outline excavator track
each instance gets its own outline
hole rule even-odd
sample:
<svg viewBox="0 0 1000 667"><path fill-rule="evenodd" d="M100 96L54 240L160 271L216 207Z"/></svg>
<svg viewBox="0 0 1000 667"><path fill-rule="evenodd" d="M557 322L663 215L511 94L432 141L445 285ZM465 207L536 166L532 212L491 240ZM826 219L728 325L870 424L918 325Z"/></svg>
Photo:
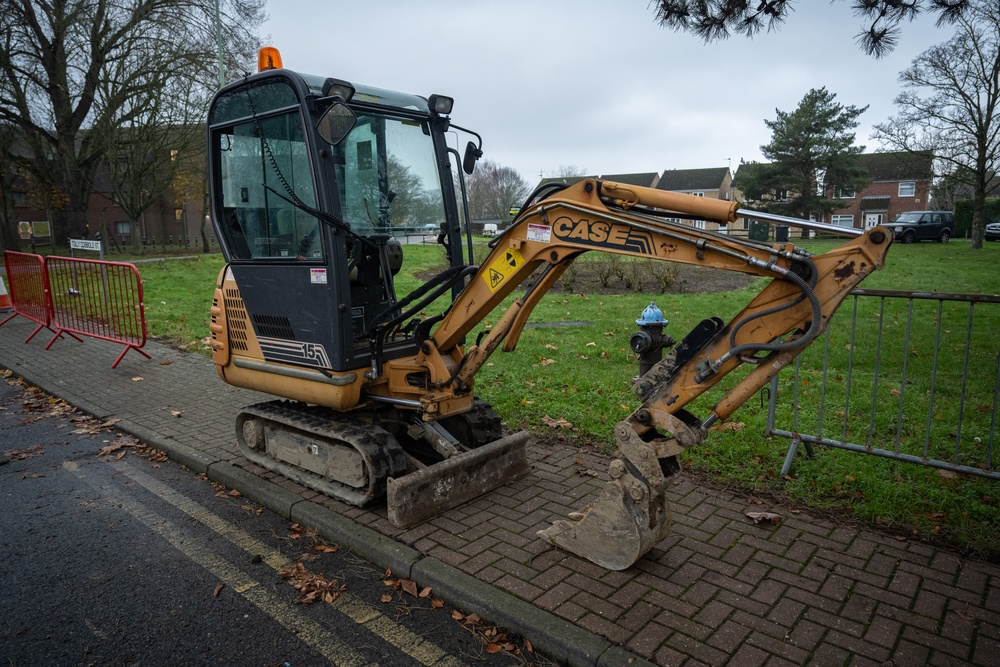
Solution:
<svg viewBox="0 0 1000 667"><path fill-rule="evenodd" d="M241 452L251 461L308 487L354 506L363 507L385 496L388 477L404 476L408 469L403 449L390 433L369 421L360 422L328 409L287 401L271 401L248 406L241 411L236 420L236 435Z"/></svg>

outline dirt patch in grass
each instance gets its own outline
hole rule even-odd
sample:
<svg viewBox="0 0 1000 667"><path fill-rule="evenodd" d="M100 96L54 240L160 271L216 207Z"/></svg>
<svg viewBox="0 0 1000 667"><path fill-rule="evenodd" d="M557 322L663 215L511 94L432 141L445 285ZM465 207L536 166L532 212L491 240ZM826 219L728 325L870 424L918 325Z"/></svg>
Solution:
<svg viewBox="0 0 1000 667"><path fill-rule="evenodd" d="M614 255L603 255L596 259L578 261L571 265L551 290L556 293L589 294L651 293L670 294L727 292L745 288L757 280L756 276L706 267L677 264L653 260L627 260ZM441 266L416 273L418 280L427 281L447 267ZM534 278L525 281L522 287L526 288Z"/></svg>

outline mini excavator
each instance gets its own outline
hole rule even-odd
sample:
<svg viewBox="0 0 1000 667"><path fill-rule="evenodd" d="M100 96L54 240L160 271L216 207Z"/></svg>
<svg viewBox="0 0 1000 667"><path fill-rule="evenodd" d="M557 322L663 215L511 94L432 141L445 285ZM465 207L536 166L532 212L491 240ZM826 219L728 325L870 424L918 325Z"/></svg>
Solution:
<svg viewBox="0 0 1000 667"><path fill-rule="evenodd" d="M475 377L496 349L512 352L534 307L579 256L593 251L722 269L773 278L731 322L707 318L668 351L646 363L632 389L640 405L613 429L617 454L610 464L608 482L592 504L538 534L547 541L609 569L626 569L668 534L671 512L664 492L669 478L680 470L677 454L706 440L710 424L725 419L818 337L843 299L868 274L882 266L893 235L881 226L863 232L738 208L738 204L591 178L571 185L548 183L531 194L510 226L490 241L487 260L475 266L464 180L482 154L480 136L451 122L453 99L442 95L416 96L285 70L275 49L260 52L258 71L223 87L212 100L208 120L211 218L227 264L219 276L211 308L212 355L219 375L227 383L279 397L244 408L236 419L236 438L243 454L257 464L353 506L385 502L391 523L409 527L529 472L525 432L504 435L498 414L475 394ZM757 242L697 228L690 221L710 220L729 225L742 217L856 236L828 253L814 255L792 244ZM430 231L445 252L448 267L404 295L398 277L406 250L400 239ZM751 367L702 419L684 407L744 364ZM489 330L480 325L517 290L519 294ZM462 154L446 140L460 131L470 138ZM638 336L631 342L638 353L654 342Z"/></svg>

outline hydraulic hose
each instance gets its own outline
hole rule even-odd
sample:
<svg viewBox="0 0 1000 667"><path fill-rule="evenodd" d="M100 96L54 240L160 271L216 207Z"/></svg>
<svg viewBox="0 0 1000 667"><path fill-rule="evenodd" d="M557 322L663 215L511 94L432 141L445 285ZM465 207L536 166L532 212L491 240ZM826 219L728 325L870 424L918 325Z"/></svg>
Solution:
<svg viewBox="0 0 1000 667"><path fill-rule="evenodd" d="M708 367L697 374L694 381L699 383L716 373L721 366L730 359L746 352L757 352L761 351L778 352L799 349L809 344L820 332L822 324L822 311L820 302L814 291L806 281L791 271L769 263L758 263L779 275L779 276L792 282L802 291L804 296L809 300L812 312L812 317L809 328L803 335L797 339L783 342L759 343L748 343L732 347L715 362L709 362ZM766 311L746 318L737 325L742 327L746 322L767 313ZM771 311L780 310L783 306Z"/></svg>

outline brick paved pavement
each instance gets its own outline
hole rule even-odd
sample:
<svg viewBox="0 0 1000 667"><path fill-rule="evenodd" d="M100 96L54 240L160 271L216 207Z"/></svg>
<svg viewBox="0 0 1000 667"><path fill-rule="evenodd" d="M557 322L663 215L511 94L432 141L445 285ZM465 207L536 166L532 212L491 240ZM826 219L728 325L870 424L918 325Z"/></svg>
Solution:
<svg viewBox="0 0 1000 667"><path fill-rule="evenodd" d="M530 445L531 475L408 531L389 525L383 510L367 511L345 506L249 464L235 451L232 422L238 407L261 399L261 395L227 386L219 380L209 359L149 343L152 362L130 352L115 371L109 367L119 351L112 343L59 341L48 352L43 349L51 335L44 331L28 344L22 342L34 326L18 317L0 329L0 364L96 416L121 418L123 428L150 433L201 450L206 456L231 463L454 567L660 665L983 665L1000 665L1000 565L963 558L946 550L787 512L779 526L753 526L743 512L762 509L745 496L698 486L683 476L669 491L675 521L671 535L627 572L610 572L548 546L534 532L581 506L584 497L600 488L608 460L561 445Z"/></svg>

